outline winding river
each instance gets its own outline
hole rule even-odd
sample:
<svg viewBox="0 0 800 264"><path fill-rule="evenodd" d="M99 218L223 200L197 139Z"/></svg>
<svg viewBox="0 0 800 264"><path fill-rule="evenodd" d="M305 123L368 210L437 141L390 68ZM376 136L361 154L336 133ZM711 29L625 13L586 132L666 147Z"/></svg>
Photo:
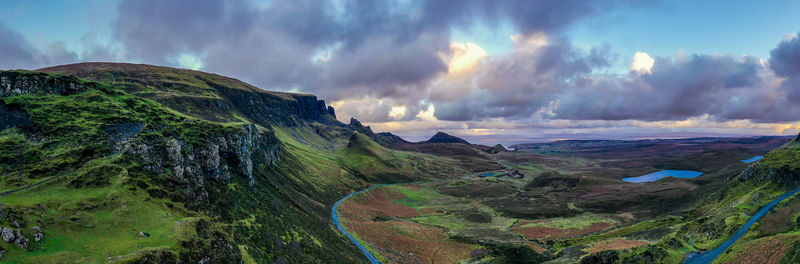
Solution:
<svg viewBox="0 0 800 264"><path fill-rule="evenodd" d="M352 193L348 195L336 202L332 208L332 218L338 230L344 234L348 238L357 246L372 264L381 264L381 262L369 251L351 234L345 230L343 226L341 225L337 210L340 203L344 201L354 195L371 190L372 189L385 186L413 184L417 183L430 182L428 181L415 181L415 182L384 184L375 185L371 187Z"/></svg>
<svg viewBox="0 0 800 264"><path fill-rule="evenodd" d="M778 204L782 201L800 192L800 188L793 191L785 193L776 199L766 204L756 213L731 237L718 247L712 250L704 252L694 252L685 258L682 264L708 264L712 262L729 248L751 228L757 221ZM363 245L341 225L337 210L340 203L354 195L380 187L394 185L400 185L420 183L430 181L415 181L415 182L384 184L375 185L371 187L352 193L337 201L332 208L332 218L338 230L353 242L363 253L372 264L380 264L381 262ZM631 182L651 182L669 176L679 178L693 178L702 175L702 172L668 170L633 178L622 179ZM741 161L746 163L758 161L761 157L754 157L753 159Z"/></svg>
<svg viewBox="0 0 800 264"><path fill-rule="evenodd" d="M731 237L718 247L712 250L701 253L697 252L692 253L684 259L683 264L707 264L712 262L720 255L733 245L737 240L747 232L749 228L776 205L785 199L794 195L800 192L800 188L784 194L778 198L766 204L755 214Z"/></svg>
<svg viewBox="0 0 800 264"><path fill-rule="evenodd" d="M348 195L336 202L332 208L332 218L338 230L351 240L364 254L372 264L380 264L381 262L370 252L357 240L350 233L346 231L340 223L339 217L337 211L339 204L352 196L375 188L388 185L390 184L380 184L367 188L363 190L352 193Z"/></svg>

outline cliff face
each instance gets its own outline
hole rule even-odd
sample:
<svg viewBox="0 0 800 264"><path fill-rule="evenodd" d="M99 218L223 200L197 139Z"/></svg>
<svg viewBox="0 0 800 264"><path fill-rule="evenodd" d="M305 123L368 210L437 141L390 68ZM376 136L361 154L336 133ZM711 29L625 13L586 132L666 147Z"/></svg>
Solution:
<svg viewBox="0 0 800 264"><path fill-rule="evenodd" d="M328 108L323 100L318 100L316 96L301 94L291 94L283 96L267 93L255 93L218 85L210 84L216 88L225 100L226 104L230 104L237 111L256 123L263 124L295 125L299 121L322 120L325 115L330 115Z"/></svg>
<svg viewBox="0 0 800 264"><path fill-rule="evenodd" d="M251 121L263 126L276 124L293 126L305 121L335 121L335 114L333 108L326 105L323 100L318 100L316 96L307 94L276 92L266 91L232 78L196 71L148 65L120 63L81 63L40 69L39 72L51 72L74 75L81 78L109 83L142 97L157 101L185 114L215 122L234 122Z"/></svg>
<svg viewBox="0 0 800 264"><path fill-rule="evenodd" d="M37 262L39 257L52 262L75 262L78 257L87 262L104 262L111 253L115 260L196 263L200 262L239 263L245 253L259 263L281 262L302 263L343 263L361 259L359 251L335 229L330 228L330 205L348 191L365 184L340 164L318 157L332 154L297 145L294 136L315 137L310 124L351 132L333 118L334 110L313 95L267 92L230 78L199 72L144 65L110 64L89 64L50 69L66 73L74 72L98 81L92 81L59 74L22 71L0 72L0 191L48 182L10 195L0 206L0 228L22 232L16 236L31 239L24 247L39 253L16 251L6 253L0 261ZM62 253L79 251L88 235L97 246L79 256ZM0 250L17 245L9 242L0 241ZM125 250L107 249L103 245L117 245ZM33 198L37 204L23 202ZM340 172L336 176L328 175L331 171Z"/></svg>
<svg viewBox="0 0 800 264"><path fill-rule="evenodd" d="M4 71L0 73L0 97L4 97L16 95L40 93L59 95L65 95L77 93L85 90L84 85L78 79L73 76L55 76L41 73L37 73L22 71Z"/></svg>
<svg viewBox="0 0 800 264"><path fill-rule="evenodd" d="M205 140L198 142L188 142L182 139L170 138L152 137L135 140L124 140L115 144L116 151L126 153L143 161L145 171L158 174L170 172L174 175L174 179L193 203L201 205L209 203L209 188L219 187L210 185L225 185L232 182L232 176L241 175L251 187L255 185L254 170L254 164L260 164L266 166L273 166L279 160L280 146L272 131L261 131L253 124L243 126L231 132L214 133Z"/></svg>

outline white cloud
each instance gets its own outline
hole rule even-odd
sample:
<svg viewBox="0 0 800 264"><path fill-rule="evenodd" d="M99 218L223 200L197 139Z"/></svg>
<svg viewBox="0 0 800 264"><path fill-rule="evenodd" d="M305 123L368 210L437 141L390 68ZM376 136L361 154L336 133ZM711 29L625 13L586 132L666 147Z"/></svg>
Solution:
<svg viewBox="0 0 800 264"><path fill-rule="evenodd" d="M636 52L631 63L629 67L630 71L636 72L641 74L646 73L650 74L655 61L649 54L642 52Z"/></svg>
<svg viewBox="0 0 800 264"><path fill-rule="evenodd" d="M787 42L796 39L798 37L797 33L791 33L784 35L782 39L782 42Z"/></svg>
<svg viewBox="0 0 800 264"><path fill-rule="evenodd" d="M198 70L204 66L204 64L201 59L191 54L186 53L182 53L184 54L179 55L176 60L178 65L181 67L190 69L194 70Z"/></svg>
<svg viewBox="0 0 800 264"><path fill-rule="evenodd" d="M528 35L517 34L509 37L510 41L514 44L514 48L518 50L523 49L534 50L544 46L548 45L548 38L546 34L542 32L532 34Z"/></svg>
<svg viewBox="0 0 800 264"><path fill-rule="evenodd" d="M399 120L403 118L406 114L407 110L407 107L403 105L401 106L392 106L389 112L389 117L390 117L395 120Z"/></svg>
<svg viewBox="0 0 800 264"><path fill-rule="evenodd" d="M487 52L475 43L455 43L455 42L450 45L452 56L448 64L448 72L451 74L459 74L469 72L476 67L476 66L481 60L487 56Z"/></svg>
<svg viewBox="0 0 800 264"><path fill-rule="evenodd" d="M429 104L427 110L420 110L416 116L418 118L424 121L437 121L437 119L434 115L435 111L435 108L433 104Z"/></svg>

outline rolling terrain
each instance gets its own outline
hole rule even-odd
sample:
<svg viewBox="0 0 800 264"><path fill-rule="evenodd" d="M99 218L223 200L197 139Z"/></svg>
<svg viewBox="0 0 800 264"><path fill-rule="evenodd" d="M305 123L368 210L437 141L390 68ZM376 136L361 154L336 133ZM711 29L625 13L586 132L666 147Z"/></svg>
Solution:
<svg viewBox="0 0 800 264"><path fill-rule="evenodd" d="M313 95L266 91L231 78L203 72L137 64L109 63L83 63L26 71L0 71L0 238L1 262L22 263L369 263L355 241L382 263L679 263L688 255L716 248L734 234L761 206L800 185L800 142L788 137L717 138L623 141L563 141L505 147L476 145L441 132L422 142L410 142L390 133L376 133L353 118L347 125L335 119L335 110ZM800 257L797 199L792 196L780 203L715 261L723 264L740 260L767 263L795 263ZM632 183L621 180L661 170L692 170L704 173L697 179L667 178L652 182ZM739 161L763 154L765 159L750 164Z"/></svg>
<svg viewBox="0 0 800 264"><path fill-rule="evenodd" d="M207 73L146 65L106 63L84 63L30 71L6 71L1 73L0 110L3 114L0 120L0 192L23 189L1 197L0 225L10 232L2 244L3 260L13 263L56 263L71 262L94 263L157 263L210 261L220 263L364 262L363 256L331 223L329 212L333 203L346 194L374 183L444 178L465 173L463 167L478 166L459 159L405 151L387 150L334 118L334 111L313 95L267 92L233 79Z"/></svg>
<svg viewBox="0 0 800 264"><path fill-rule="evenodd" d="M420 262L451 263L679 263L691 253L715 248L736 232L758 208L794 186L773 180L753 184L745 180L766 173L776 159L798 160L797 154L781 154L794 143L791 137L738 138L625 141L589 141L536 144L535 148L517 145L515 152L499 152L492 157L508 169L464 175L460 178L385 187L368 191L344 202L341 214L347 226L366 242L383 262L400 263ZM792 240L797 212L783 207L794 200L788 199L776 207L775 212L764 217L755 228L756 236L751 230L737 245L756 237L778 235L785 247L769 255L773 263L793 258L785 252L796 243ZM623 182L622 178L671 169L689 169L703 172L702 176L692 179L667 178L652 182L640 183ZM740 160L769 152L764 160L753 164L744 163ZM746 253L728 253L718 258L718 262L727 263ZM732 249L755 254L751 247L740 246ZM795 169L783 167L784 174ZM772 233L761 233L764 228Z"/></svg>

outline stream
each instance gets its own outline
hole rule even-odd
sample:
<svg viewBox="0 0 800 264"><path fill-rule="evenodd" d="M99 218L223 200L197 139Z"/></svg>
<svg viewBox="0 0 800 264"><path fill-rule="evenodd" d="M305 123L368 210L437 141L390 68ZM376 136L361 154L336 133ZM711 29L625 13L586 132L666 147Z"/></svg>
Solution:
<svg viewBox="0 0 800 264"><path fill-rule="evenodd" d="M775 206L783 200L800 192L800 188L793 191L785 193L778 198L766 204L745 223L734 235L718 247L712 250L700 253L701 252L694 252L684 259L683 264L707 264L712 262L720 255L733 245L736 241L746 233L750 228L755 223Z"/></svg>
<svg viewBox="0 0 800 264"><path fill-rule="evenodd" d="M695 251L685 258L682 264L708 264L712 262L734 244L740 238L763 216L779 203L787 198L792 196L800 192L800 188L793 191L785 193L776 199L762 206L736 233L717 248L704 252ZM415 181L415 182L384 184L376 185L350 194L336 202L332 208L332 218L338 230L353 242L363 253L372 264L380 264L381 262L359 241L351 234L344 229L340 222L339 216L337 211L339 204L352 196L379 187L394 185L401 185L419 183L427 181ZM704 173L691 171L669 170L665 170L634 178L627 178L622 180L633 182L651 182L669 176L679 178L693 178L701 175ZM761 158L755 157L753 161L759 160ZM753 162L748 159L741 162Z"/></svg>

